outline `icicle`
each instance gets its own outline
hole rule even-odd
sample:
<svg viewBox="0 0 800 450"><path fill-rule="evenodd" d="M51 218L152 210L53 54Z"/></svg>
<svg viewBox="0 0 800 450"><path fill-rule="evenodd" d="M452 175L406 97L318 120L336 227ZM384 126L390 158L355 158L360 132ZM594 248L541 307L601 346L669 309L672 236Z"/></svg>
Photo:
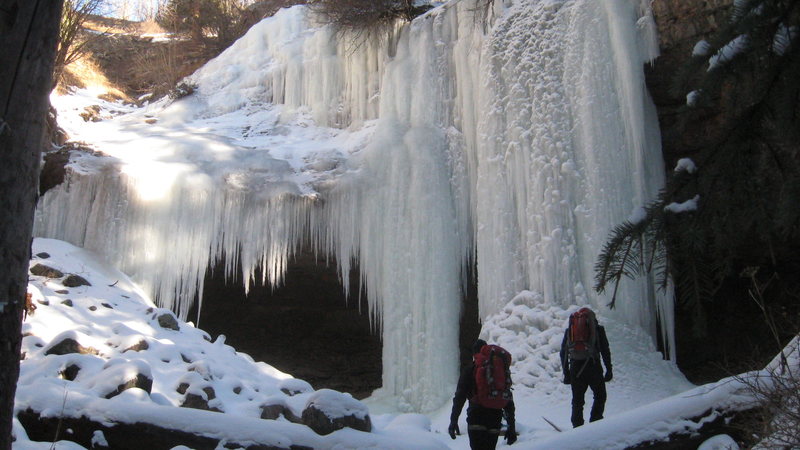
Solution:
<svg viewBox="0 0 800 450"><path fill-rule="evenodd" d="M640 48L644 62L652 64L660 54L658 31L651 6L652 0L639 0L638 11L637 29L638 33L638 41L640 44Z"/></svg>

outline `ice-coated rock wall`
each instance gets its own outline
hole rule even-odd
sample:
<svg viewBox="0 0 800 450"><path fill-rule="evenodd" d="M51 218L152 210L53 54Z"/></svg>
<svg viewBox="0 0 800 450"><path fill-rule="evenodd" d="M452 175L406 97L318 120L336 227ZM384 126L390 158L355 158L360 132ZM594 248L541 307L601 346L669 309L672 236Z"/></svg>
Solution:
<svg viewBox="0 0 800 450"><path fill-rule="evenodd" d="M616 311L606 311L607 298L591 291L594 261L610 229L654 196L663 182L658 126L644 83L642 65L652 57L652 20L641 0L545 0L518 2L495 0L488 9L472 0L451 2L387 33L382 40L355 41L313 24L303 6L285 10L255 26L247 35L191 77L199 93L148 114L159 118L159 128L144 128L134 120L118 119L122 131L163 152L150 159L146 150L115 154L114 159L77 163L67 183L44 196L38 214L37 235L60 238L106 254L183 318L196 297L209 261L226 254L230 270L278 284L295 247L308 240L322 255L334 255L344 275L357 260L374 321L380 325L383 342L383 386L376 396L390 397L401 410L431 411L449 400L458 370L458 328L464 273L476 262L482 319L493 315L523 289L534 292L536 300L556 305L587 304L656 335L656 311L670 323L670 297L656 292L650 279L624 284ZM238 141L216 135L212 123L238 111L248 111L243 117L260 117L258 110L268 111L270 120L249 120ZM306 153L300 166L284 154L304 139L323 150Z"/></svg>

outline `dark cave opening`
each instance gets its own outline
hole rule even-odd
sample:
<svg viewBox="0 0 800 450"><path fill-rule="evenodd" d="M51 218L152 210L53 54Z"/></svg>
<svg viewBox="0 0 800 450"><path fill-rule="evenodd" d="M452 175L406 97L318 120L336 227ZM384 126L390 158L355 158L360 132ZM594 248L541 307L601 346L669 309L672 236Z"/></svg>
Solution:
<svg viewBox="0 0 800 450"><path fill-rule="evenodd" d="M327 388L349 393L360 400L382 385L382 347L379 332L371 328L365 297L359 302L357 277L352 277L350 299L346 298L335 264L316 257L309 251L302 251L290 260L283 284L274 288L255 283L246 295L241 278L226 280L222 261L206 273L204 288L204 298L198 325L215 339L221 334L226 335L226 343L260 361L308 382L316 389ZM190 320L197 320L196 306L189 314Z"/></svg>
<svg viewBox="0 0 800 450"><path fill-rule="evenodd" d="M459 337L460 363L460 369L472 363L472 345L479 336L481 329L481 325L479 317L479 309L477 287L476 267L473 266L468 274L465 289L462 299L462 310L459 324L460 328Z"/></svg>
<svg viewBox="0 0 800 450"><path fill-rule="evenodd" d="M349 393L360 400L382 385L382 344L379 330L371 328L365 294L358 295L358 269L353 270L350 279L350 299L346 298L337 270L336 263L314 255L312 251L301 251L290 260L282 285L274 288L255 283L246 295L241 278L225 280L224 262L220 261L207 272L204 283L204 298L198 325L215 339L221 334L226 335L226 343L260 361L308 382L316 389L327 388ZM470 346L479 335L476 277L468 277L461 315L459 347L462 366L471 362ZM189 320L197 320L196 305L189 313Z"/></svg>

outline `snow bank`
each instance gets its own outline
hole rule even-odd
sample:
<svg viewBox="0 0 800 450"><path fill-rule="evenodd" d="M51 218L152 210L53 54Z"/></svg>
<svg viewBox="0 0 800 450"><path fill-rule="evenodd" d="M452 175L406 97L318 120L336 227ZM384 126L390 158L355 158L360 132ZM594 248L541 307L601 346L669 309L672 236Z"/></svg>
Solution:
<svg viewBox="0 0 800 450"><path fill-rule="evenodd" d="M211 343L207 333L179 320L177 330L159 325L158 316L172 313L155 307L128 277L92 254L61 241L39 238L34 241L32 264L45 264L66 273L81 273L92 285L66 289L58 279L32 275L29 287L36 309L23 323L22 359L15 403L15 413L31 408L45 417L88 417L103 423L144 423L234 442L254 442L284 448L295 445L317 448L391 448L395 449L444 448L429 432L430 425L419 422L416 416L398 420L409 437L407 441L400 438L395 430L376 427L374 434L342 429L323 438L303 425L285 420L261 420L261 405L281 402L298 417L309 402L321 405L329 415L346 414L364 418L369 412L365 405L346 394L328 390L316 391L305 381L294 378L225 345L223 336ZM152 379L151 392L133 387L110 399L104 396L137 374ZM55 344L67 338L95 351L85 353L48 354ZM201 395L219 412L179 407L190 393ZM42 448L40 444L29 441L19 422L14 421L15 449ZM83 448L63 441L57 448ZM147 345L130 348L131 344L141 342Z"/></svg>

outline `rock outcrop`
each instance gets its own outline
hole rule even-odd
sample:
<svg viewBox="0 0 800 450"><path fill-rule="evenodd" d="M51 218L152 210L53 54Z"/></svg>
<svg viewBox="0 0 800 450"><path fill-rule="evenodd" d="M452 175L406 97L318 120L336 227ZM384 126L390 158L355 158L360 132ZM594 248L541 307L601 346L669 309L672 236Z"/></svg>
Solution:
<svg viewBox="0 0 800 450"><path fill-rule="evenodd" d="M342 393L327 389L321 389L313 394L308 401L301 417L303 423L320 435L326 435L346 427L361 431L370 432L372 428L371 420L366 407L348 394Z"/></svg>
<svg viewBox="0 0 800 450"><path fill-rule="evenodd" d="M662 138L662 148L667 168L671 169L679 158L692 155L698 149L714 144L723 138L730 115L724 108L714 110L706 109L687 111L685 107L688 92L674 93L671 88L676 71L690 59L694 47L697 42L706 38L719 28L725 21L733 0L707 0L697 1L675 0L653 0L651 5L658 30L660 55L652 64L645 67L646 78L648 87L658 112Z"/></svg>

